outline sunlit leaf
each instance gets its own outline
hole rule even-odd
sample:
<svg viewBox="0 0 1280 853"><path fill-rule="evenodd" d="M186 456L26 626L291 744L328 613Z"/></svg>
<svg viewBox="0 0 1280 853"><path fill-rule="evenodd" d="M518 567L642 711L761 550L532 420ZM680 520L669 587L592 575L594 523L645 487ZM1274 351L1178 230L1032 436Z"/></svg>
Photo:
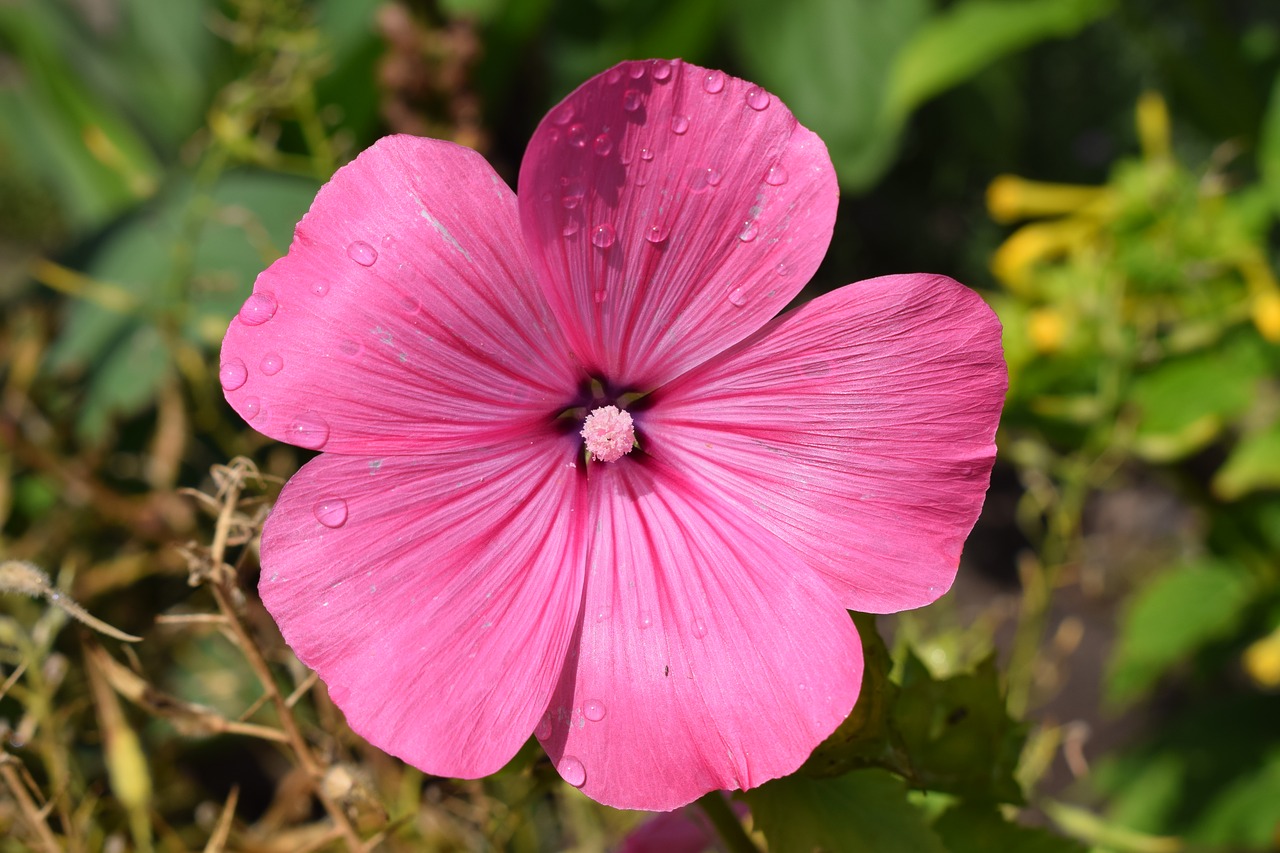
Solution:
<svg viewBox="0 0 1280 853"><path fill-rule="evenodd" d="M1244 436L1233 449L1222 468L1215 475L1212 485L1214 492L1224 499L1234 500L1256 490L1280 488L1280 422L1264 430Z"/></svg>

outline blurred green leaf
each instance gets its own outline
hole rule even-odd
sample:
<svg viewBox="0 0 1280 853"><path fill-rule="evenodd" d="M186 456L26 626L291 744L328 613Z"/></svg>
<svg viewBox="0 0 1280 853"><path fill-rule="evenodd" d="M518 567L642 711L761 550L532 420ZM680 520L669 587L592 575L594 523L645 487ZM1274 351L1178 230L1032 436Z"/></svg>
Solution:
<svg viewBox="0 0 1280 853"><path fill-rule="evenodd" d="M134 415L145 409L154 399L161 387L175 375L168 348L155 327L140 324L107 352L100 364L96 365L87 393L81 404L77 428L83 437L91 440L104 436L115 419Z"/></svg>
<svg viewBox="0 0 1280 853"><path fill-rule="evenodd" d="M920 787L958 794L972 802L1021 804L1024 797L1013 775L1026 737L1025 726L1010 718L1000 688L994 654L983 660L971 673L936 681L915 654L908 654L904 664L901 688L893 719L906 745L912 768L912 782Z"/></svg>
<svg viewBox="0 0 1280 853"><path fill-rule="evenodd" d="M1021 826L1005 820L995 809L961 805L949 810L933 824L933 829L942 839L949 853L992 853L996 851L1015 851L1019 853L1085 853L1085 846L1076 841L1056 835L1044 829Z"/></svg>
<svg viewBox="0 0 1280 853"><path fill-rule="evenodd" d="M968 79L999 59L1046 39L1070 36L1112 11L1113 0L964 0L931 17L912 37L894 63L887 105L890 116L904 117L930 98Z"/></svg>
<svg viewBox="0 0 1280 853"><path fill-rule="evenodd" d="M1215 493L1226 500L1234 500L1256 490L1280 488L1280 423L1275 423L1268 428L1241 438L1213 479L1212 486Z"/></svg>
<svg viewBox="0 0 1280 853"><path fill-rule="evenodd" d="M772 781L743 795L750 806L754 822L768 840L771 853L811 853L816 850L868 853L945 853L945 848L928 826L922 813L908 801L906 784L900 779L880 769L856 770L838 778L818 780L800 774Z"/></svg>
<svg viewBox="0 0 1280 853"><path fill-rule="evenodd" d="M1242 773L1222 790L1208 805L1198 823L1196 834L1199 840L1209 844L1239 846L1257 850L1273 850L1280 830L1280 749L1274 746L1268 749L1260 767L1250 769Z"/></svg>
<svg viewBox="0 0 1280 853"><path fill-rule="evenodd" d="M1185 659L1206 644L1229 635L1238 625L1250 600L1252 588L1246 575L1233 563L1205 559L1169 570L1140 590L1130 605L1121 622L1120 633L1108 671L1105 693L1109 702L1119 705L1131 702L1153 686L1173 665Z"/></svg>
<svg viewBox="0 0 1280 853"><path fill-rule="evenodd" d="M765 0L738 2L733 19L739 54L752 79L776 93L803 124L824 138L842 186L852 190L866 189L878 179L895 156L904 116L891 113L887 101L893 66L901 49L908 43L929 12L928 0L801 0L783 5Z"/></svg>
<svg viewBox="0 0 1280 853"><path fill-rule="evenodd" d="M1257 155L1259 169L1274 210L1280 215L1280 73L1274 82L1269 102L1262 124Z"/></svg>
<svg viewBox="0 0 1280 853"><path fill-rule="evenodd" d="M1134 378L1129 398L1140 414L1134 449L1147 460L1166 461L1181 458L1203 447L1216 438L1229 420L1249 409L1256 397L1257 384L1269 371L1253 337L1237 337L1217 347L1160 363L1153 369Z"/></svg>

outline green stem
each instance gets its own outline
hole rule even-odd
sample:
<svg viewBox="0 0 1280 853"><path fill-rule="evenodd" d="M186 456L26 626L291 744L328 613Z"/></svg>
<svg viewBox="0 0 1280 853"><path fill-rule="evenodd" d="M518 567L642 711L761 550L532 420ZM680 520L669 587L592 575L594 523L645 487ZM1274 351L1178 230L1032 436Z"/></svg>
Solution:
<svg viewBox="0 0 1280 853"><path fill-rule="evenodd" d="M708 817L729 853L760 853L759 849L753 842L744 829L740 820L730 807L724 795L719 791L712 791L699 799L696 803Z"/></svg>

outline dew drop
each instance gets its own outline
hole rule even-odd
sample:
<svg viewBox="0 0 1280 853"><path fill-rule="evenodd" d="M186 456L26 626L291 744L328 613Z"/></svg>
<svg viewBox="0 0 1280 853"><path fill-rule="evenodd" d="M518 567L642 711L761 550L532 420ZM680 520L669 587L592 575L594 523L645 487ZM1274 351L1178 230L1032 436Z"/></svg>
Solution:
<svg viewBox="0 0 1280 853"><path fill-rule="evenodd" d="M776 274L780 276L786 276L790 274L791 270L789 266L784 262L779 262L775 268Z"/></svg>
<svg viewBox="0 0 1280 853"><path fill-rule="evenodd" d="M615 66L606 73L606 82L611 85L618 83L621 79L623 73L621 69Z"/></svg>
<svg viewBox="0 0 1280 853"><path fill-rule="evenodd" d="M561 200L563 206L567 209L574 209L578 207L584 199L586 192L585 185L579 181L574 180L572 181L566 181L563 186L563 192Z"/></svg>
<svg viewBox="0 0 1280 853"><path fill-rule="evenodd" d="M248 373L246 367L241 359L232 359L221 365L219 374L220 384L225 391L233 391L243 386L247 379Z"/></svg>
<svg viewBox="0 0 1280 853"><path fill-rule="evenodd" d="M699 619L695 619L692 624L692 630L695 637L700 639L706 636L707 630L705 623Z"/></svg>
<svg viewBox="0 0 1280 853"><path fill-rule="evenodd" d="M613 139L607 134L601 134L594 140L593 149L596 154L600 156L608 156L613 150Z"/></svg>
<svg viewBox="0 0 1280 853"><path fill-rule="evenodd" d="M654 64L653 77L655 81L662 82L666 82L671 78L672 72L672 67L671 63L665 60L657 60Z"/></svg>
<svg viewBox="0 0 1280 853"><path fill-rule="evenodd" d="M398 301L399 308L404 313L408 315L416 314L421 306L417 298L410 295L402 295Z"/></svg>
<svg viewBox="0 0 1280 853"><path fill-rule="evenodd" d="M562 228L561 232L563 237L570 237L576 235L580 229L582 223L577 219L568 219Z"/></svg>
<svg viewBox="0 0 1280 853"><path fill-rule="evenodd" d="M745 290L740 286L736 286L728 295L728 301L736 307L743 307L747 301Z"/></svg>
<svg viewBox="0 0 1280 853"><path fill-rule="evenodd" d="M724 89L725 83L725 77L724 73L718 70L713 70L708 73L704 79L703 84L705 91L711 94L715 94L720 92Z"/></svg>
<svg viewBox="0 0 1280 853"><path fill-rule="evenodd" d="M756 220L748 220L743 223L743 227L738 236L739 240L744 243L753 241L758 236L758 228Z"/></svg>
<svg viewBox="0 0 1280 853"><path fill-rule="evenodd" d="M765 179L766 183L772 186L779 186L787 182L788 175L784 167L780 164L776 164L769 169Z"/></svg>
<svg viewBox="0 0 1280 853"><path fill-rule="evenodd" d="M671 128L676 135L683 135L688 131L690 122L689 116L683 115L677 115L672 117Z"/></svg>
<svg viewBox="0 0 1280 853"><path fill-rule="evenodd" d="M545 740L551 737L552 731L552 723L549 715L544 714L540 720L535 731L535 736L540 740Z"/></svg>
<svg viewBox="0 0 1280 853"><path fill-rule="evenodd" d="M242 323L251 326L258 326L270 320L274 315L278 307L274 295L267 291L257 291L250 295L240 309L238 316Z"/></svg>
<svg viewBox="0 0 1280 853"><path fill-rule="evenodd" d="M638 110L642 104L642 97L640 91L633 89L629 89L625 91L623 98L623 107L626 112L634 112Z"/></svg>
<svg viewBox="0 0 1280 853"><path fill-rule="evenodd" d="M719 185L722 179L722 174L713 168L695 169L690 180L690 188L692 192L697 193L704 192Z"/></svg>
<svg viewBox="0 0 1280 853"><path fill-rule="evenodd" d="M313 510L316 519L323 525L332 529L338 528L344 525L348 518L348 507L345 500L338 498L330 498L316 504Z"/></svg>
<svg viewBox="0 0 1280 853"><path fill-rule="evenodd" d="M603 303L607 297L607 293L605 289L601 288L595 290L593 294L594 301L598 304Z"/></svg>
<svg viewBox="0 0 1280 853"><path fill-rule="evenodd" d="M603 704L597 700L592 700L584 704L583 713L587 720L594 722L599 722L606 716L606 710Z"/></svg>
<svg viewBox="0 0 1280 853"><path fill-rule="evenodd" d="M664 224L654 224L645 231L645 239L652 244L659 244L664 242L669 235L669 229Z"/></svg>
<svg viewBox="0 0 1280 853"><path fill-rule="evenodd" d="M639 619L639 626L642 630L651 627L653 623L652 615L647 611L641 611Z"/></svg>
<svg viewBox="0 0 1280 853"><path fill-rule="evenodd" d="M759 87L753 87L747 91L745 98L747 105L754 110L761 111L765 109L769 106L771 99L769 93Z"/></svg>
<svg viewBox="0 0 1280 853"><path fill-rule="evenodd" d="M313 414L306 414L301 416L288 426L286 434L286 440L299 446L309 449L320 449L327 442L329 435L329 427L326 421Z"/></svg>
<svg viewBox="0 0 1280 853"><path fill-rule="evenodd" d="M381 240L381 244L384 249L391 249L395 248L397 242L393 234L385 234Z"/></svg>
<svg viewBox="0 0 1280 853"><path fill-rule="evenodd" d="M272 352L264 355L260 363L260 368L263 373L269 376L279 373L283 366L283 361L281 356L277 353Z"/></svg>
<svg viewBox="0 0 1280 853"><path fill-rule="evenodd" d="M640 159L647 162L653 160L655 155L653 151L647 147L640 150Z"/></svg>
<svg viewBox="0 0 1280 853"><path fill-rule="evenodd" d="M327 295L330 289L328 281L318 280L311 284L310 289L313 294L319 297L323 297Z"/></svg>
<svg viewBox="0 0 1280 853"><path fill-rule="evenodd" d="M614 244L616 237L616 233L614 227L608 223L602 223L593 229L591 235L591 241L597 248L606 249L610 247Z"/></svg>
<svg viewBox="0 0 1280 853"><path fill-rule="evenodd" d="M362 345L357 341L353 339L345 339L339 343L339 349L340 353L349 358L354 358L361 354L362 349Z"/></svg>
<svg viewBox="0 0 1280 853"><path fill-rule="evenodd" d="M371 266L377 261L378 254L375 248L366 242L362 241L356 241L347 246L347 254L350 259L363 266L367 267Z"/></svg>
<svg viewBox="0 0 1280 853"><path fill-rule="evenodd" d="M254 419L261 413L261 405L260 400L256 397L249 397L244 400L242 404L242 415L248 422Z"/></svg>
<svg viewBox="0 0 1280 853"><path fill-rule="evenodd" d="M558 766L558 770L563 779L573 787L580 788L586 783L586 771L582 762L574 756L566 755L561 758Z"/></svg>
<svg viewBox="0 0 1280 853"><path fill-rule="evenodd" d="M574 115L574 106L570 103L562 103L551 112L551 120L553 124L563 126L569 123L572 119Z"/></svg>
<svg viewBox="0 0 1280 853"><path fill-rule="evenodd" d="M639 62L631 64L628 68L628 74L633 79L641 79L646 74L646 68L644 64Z"/></svg>
<svg viewBox="0 0 1280 853"><path fill-rule="evenodd" d="M585 126L580 123L575 123L568 128L567 133L567 138L571 145L578 148L585 147L587 140L587 131Z"/></svg>

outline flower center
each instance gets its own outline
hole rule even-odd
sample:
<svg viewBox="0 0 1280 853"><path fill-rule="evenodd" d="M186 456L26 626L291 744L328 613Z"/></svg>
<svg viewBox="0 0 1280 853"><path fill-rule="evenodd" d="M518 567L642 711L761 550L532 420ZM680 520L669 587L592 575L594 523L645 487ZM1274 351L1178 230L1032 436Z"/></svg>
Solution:
<svg viewBox="0 0 1280 853"><path fill-rule="evenodd" d="M603 462L614 462L629 452L635 444L635 431L632 417L629 413L614 406L610 405L596 408L586 417L580 434L583 438L591 459Z"/></svg>

